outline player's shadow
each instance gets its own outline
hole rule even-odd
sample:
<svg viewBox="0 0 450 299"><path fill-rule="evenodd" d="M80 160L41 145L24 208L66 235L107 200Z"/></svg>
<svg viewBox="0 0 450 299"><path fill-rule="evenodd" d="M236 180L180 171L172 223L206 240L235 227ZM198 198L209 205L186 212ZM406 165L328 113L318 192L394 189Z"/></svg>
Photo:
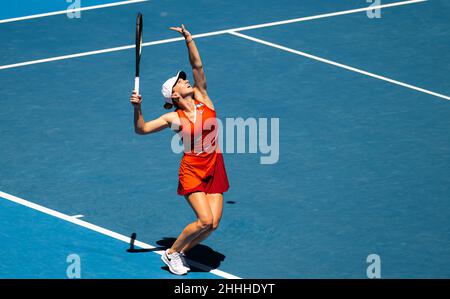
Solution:
<svg viewBox="0 0 450 299"><path fill-rule="evenodd" d="M211 269L215 269L219 267L221 263L225 259L225 255L218 252L205 245L198 244L187 253L187 257L188 259L204 265ZM176 239L171 237L164 237L163 239L156 241L157 247L149 249L135 248L134 243L136 239L136 232L131 235L130 247L127 250L127 252L132 253L138 253L158 251L165 250L172 246ZM197 268L191 265L191 272L205 272L205 270ZM162 267L163 270L169 271L168 266Z"/></svg>
<svg viewBox="0 0 450 299"><path fill-rule="evenodd" d="M218 252L207 246L202 244L198 244L190 250L187 254L188 259L204 265L211 269L215 269L219 267L222 261L224 261L226 256ZM165 237L161 240L156 241L156 244L166 249L172 246L176 239L171 237ZM205 269L200 269L190 265L191 272L205 272ZM161 268L168 271L169 271L167 266Z"/></svg>

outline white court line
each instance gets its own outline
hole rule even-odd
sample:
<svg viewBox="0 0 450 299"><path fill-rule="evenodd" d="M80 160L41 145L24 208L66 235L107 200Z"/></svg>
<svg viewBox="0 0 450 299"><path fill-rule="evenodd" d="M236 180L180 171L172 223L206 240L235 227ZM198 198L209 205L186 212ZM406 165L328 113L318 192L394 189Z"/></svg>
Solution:
<svg viewBox="0 0 450 299"><path fill-rule="evenodd" d="M211 32L193 35L193 38L199 38L224 34L231 32L242 31L266 27L282 25L296 22L300 22L323 18L355 13L372 10L417 3L429 1L427 0L415 0L411 1L407 1L399 2L376 6L343 11L318 15L293 19L256 25L235 28ZM67 55L59 56L48 58L17 63L0 66L0 70L13 68L36 64L74 58L118 51L135 48L135 45L126 45L128 46L123 46L99 50ZM143 43L143 47L185 40L182 36L177 38L173 38L149 42Z"/></svg>
<svg viewBox="0 0 450 299"><path fill-rule="evenodd" d="M86 52L61 56L49 58L36 60L25 62L7 65L0 66L0 70L5 69L13 68L30 65L48 62L69 59L79 57L88 56L98 54L118 51L128 49L135 48L135 45L131 45L127 46L123 46L119 47L100 50Z"/></svg>
<svg viewBox="0 0 450 299"><path fill-rule="evenodd" d="M316 56L309 54L276 44L236 32L229 32L230 34L246 39L275 48L295 54L319 61L328 64L345 69L358 73L381 80L389 82L398 85L421 92L448 100L450 100L450 97L445 95L441 94L425 89L405 83L385 77L359 69L346 65L329 60Z"/></svg>
<svg viewBox="0 0 450 299"><path fill-rule="evenodd" d="M322 14L318 15L287 20L274 22L270 23L266 23L258 25L249 26L232 29L229 29L229 31L241 31L261 28L288 24L298 22L308 21L318 19L338 16L343 15L375 10L375 9L379 9L406 5L424 2L426 2L429 0L413 0L409 1L396 2L382 5L365 7L356 9L349 10L330 13Z"/></svg>
<svg viewBox="0 0 450 299"><path fill-rule="evenodd" d="M131 238L125 236L107 229L101 227L76 218L31 202L23 199L4 192L0 191L0 197L5 199L27 207L55 217L80 226L84 227L91 230L124 242L130 244L131 242ZM239 279L241 278L217 269L213 269L207 266L188 259L189 264L204 271L206 271L221 277L229 279ZM133 243L137 246L143 249L152 249L156 248L156 247L137 240ZM153 251L156 253L162 255L163 251Z"/></svg>
<svg viewBox="0 0 450 299"><path fill-rule="evenodd" d="M85 216L83 215L75 215L71 217L76 218L78 218L76 219L82 218Z"/></svg>
<svg viewBox="0 0 450 299"><path fill-rule="evenodd" d="M76 9L67 9L65 10L46 13L32 15L26 16L7 19L0 20L0 24L25 20L44 17L62 14L72 13L76 12L96 9L109 7L116 6L124 5L149 1L147 0L131 0L127 1L124 1L93 6L83 7ZM68 5L70 5L69 2Z"/></svg>

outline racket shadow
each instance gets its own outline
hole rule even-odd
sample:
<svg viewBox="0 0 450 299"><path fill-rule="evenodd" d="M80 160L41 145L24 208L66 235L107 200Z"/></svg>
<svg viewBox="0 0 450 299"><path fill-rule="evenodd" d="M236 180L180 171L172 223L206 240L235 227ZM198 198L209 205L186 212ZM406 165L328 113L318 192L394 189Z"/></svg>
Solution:
<svg viewBox="0 0 450 299"><path fill-rule="evenodd" d="M168 249L164 247L157 247L149 249L137 248L136 249L134 243L136 239L136 233L132 233L131 237L130 238L130 246L126 251L130 253L142 253L158 251Z"/></svg>

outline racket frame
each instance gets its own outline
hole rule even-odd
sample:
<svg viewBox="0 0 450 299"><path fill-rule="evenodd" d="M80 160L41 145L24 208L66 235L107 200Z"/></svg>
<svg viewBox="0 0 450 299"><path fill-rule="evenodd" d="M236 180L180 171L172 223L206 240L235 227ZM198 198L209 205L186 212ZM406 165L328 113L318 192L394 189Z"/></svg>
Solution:
<svg viewBox="0 0 450 299"><path fill-rule="evenodd" d="M140 63L142 51L142 36L143 22L142 15L140 12L137 14L136 23L136 47L135 52L136 56L135 75L134 90L135 90L137 94L139 94L140 78Z"/></svg>

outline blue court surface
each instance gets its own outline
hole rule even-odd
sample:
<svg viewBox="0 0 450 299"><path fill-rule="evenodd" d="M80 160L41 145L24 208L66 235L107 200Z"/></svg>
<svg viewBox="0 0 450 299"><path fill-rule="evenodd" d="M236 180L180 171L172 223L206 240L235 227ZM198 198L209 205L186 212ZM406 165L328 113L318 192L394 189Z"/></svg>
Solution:
<svg viewBox="0 0 450 299"><path fill-rule="evenodd" d="M450 2L445 0L413 1L320 0L238 1L107 1L81 0L81 10L64 11L76 2L23 0L11 4L1 0L0 35L2 42L0 56L0 278L67 278L73 263L70 257L78 256L81 278L368 278L369 255L378 255L382 278L450 278L450 52ZM141 90L144 116L147 121L166 112L162 107L161 84L181 68L192 78L185 43L167 27L185 24L196 40L205 68L209 91L220 119L279 119L279 130L272 142L279 141L279 154L273 164L262 164L260 159L269 155L259 148L257 152L223 153L231 187L224 197L224 214L218 230L190 253L189 259L196 265L187 276L173 276L160 260L160 253L174 242L184 226L196 218L186 201L176 193L180 155L171 151L172 131L143 136L134 134L133 109L128 101L134 82L134 31L137 12L144 14L144 43L141 65ZM129 237L136 233L134 247Z"/></svg>

